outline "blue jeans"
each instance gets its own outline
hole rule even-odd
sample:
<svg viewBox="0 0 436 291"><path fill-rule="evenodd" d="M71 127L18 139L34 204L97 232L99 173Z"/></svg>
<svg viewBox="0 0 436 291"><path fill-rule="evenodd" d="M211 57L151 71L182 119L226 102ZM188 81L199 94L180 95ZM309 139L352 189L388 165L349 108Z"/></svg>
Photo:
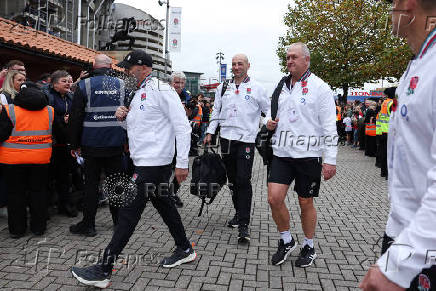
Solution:
<svg viewBox="0 0 436 291"><path fill-rule="evenodd" d="M201 123L201 128L200 126L201 133L199 142L201 142L202 143L205 137L208 126L209 123Z"/></svg>

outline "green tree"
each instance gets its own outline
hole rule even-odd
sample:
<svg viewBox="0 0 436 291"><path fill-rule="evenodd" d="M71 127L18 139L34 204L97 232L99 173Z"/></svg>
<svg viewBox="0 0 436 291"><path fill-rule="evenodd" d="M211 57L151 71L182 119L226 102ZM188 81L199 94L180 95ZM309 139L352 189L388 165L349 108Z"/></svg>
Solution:
<svg viewBox="0 0 436 291"><path fill-rule="evenodd" d="M296 42L303 42L307 44L311 52L311 70L335 89L342 88L346 98L349 88L362 88L365 82L370 82L384 78L389 80L398 79L404 71L411 57L411 53L407 45L404 41L392 36L389 12L390 6L386 1L364 0L295 0L295 6L288 5L289 12L285 13L284 22L288 29L286 35L280 38L277 53L280 58L283 72L286 72L286 47L290 44Z"/></svg>

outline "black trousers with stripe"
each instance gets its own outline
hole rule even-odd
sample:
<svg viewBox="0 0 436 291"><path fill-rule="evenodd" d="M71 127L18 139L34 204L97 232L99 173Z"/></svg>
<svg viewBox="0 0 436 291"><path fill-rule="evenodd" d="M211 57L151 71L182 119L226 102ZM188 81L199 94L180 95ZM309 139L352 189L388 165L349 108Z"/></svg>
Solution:
<svg viewBox="0 0 436 291"><path fill-rule="evenodd" d="M115 260L120 254L133 234L149 199L157 211L168 228L171 235L175 241L176 246L185 250L191 246L186 236L185 229L178 211L174 203L173 199L170 198L169 181L172 172L171 165L165 166L135 167L135 174L137 177L135 181L138 186L138 192L133 202L119 209L118 217L119 221L116 227L110 243L104 251L103 266L106 272L110 272Z"/></svg>
<svg viewBox="0 0 436 291"><path fill-rule="evenodd" d="M252 170L254 158L254 143L247 143L221 138L220 141L222 158L226 168L229 187L232 192L232 198L233 204L239 219L238 224L241 225L248 225L250 222L250 216L252 200L252 195L253 195L251 182Z"/></svg>

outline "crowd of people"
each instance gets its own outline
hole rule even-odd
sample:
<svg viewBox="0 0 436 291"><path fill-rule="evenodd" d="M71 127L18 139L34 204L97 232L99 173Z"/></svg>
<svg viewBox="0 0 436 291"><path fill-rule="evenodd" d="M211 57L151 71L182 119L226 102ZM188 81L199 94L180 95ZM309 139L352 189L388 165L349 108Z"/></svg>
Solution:
<svg viewBox="0 0 436 291"><path fill-rule="evenodd" d="M74 135L70 119L74 94L79 89L78 85L81 80L99 75L117 75L117 72L109 72L112 60L103 56L97 56L93 72L82 71L78 79L74 82L70 73L64 70L58 70L52 73L45 73L31 86L35 85L33 89L27 92L28 81L25 64L19 60L11 60L6 64L0 74L0 104L5 107L20 100L30 100L33 96L25 94L35 93L37 88L43 93L48 105L54 109L52 128L52 150L48 168L47 179L39 176L38 181L47 180L47 196L43 195L47 201L46 206L40 205L36 212L46 212L47 219L56 213L72 217L76 217L80 211L85 211L85 194L85 179L87 175L83 163L78 163L77 156L70 153ZM194 97L185 89L186 77L183 72L174 72L171 77L171 85L178 93L186 111L187 117L191 121L192 131L190 156L198 156L198 148L204 138L209 121L211 109L211 102L201 93ZM0 167L0 216L7 217L10 225L10 233L12 237L18 238L25 234L27 227L23 221L26 197L22 196L16 201L20 204L16 206L10 196L12 192L8 192L7 184L14 185L14 181L7 178L7 171ZM103 204L107 199L101 191L101 183L104 178L99 176L90 180L95 180L93 190L98 192L98 205ZM132 167L128 160L128 151L123 151L120 166L124 172L131 174ZM46 227L32 228L33 223L31 219L31 231L35 234L40 235L44 233ZM175 194L173 198L177 207L183 207L183 201ZM19 221L20 227L12 227L17 219ZM2 130L8 131L3 123ZM23 83L26 90L22 91ZM95 216L91 210L91 217ZM6 120L4 113L2 118ZM110 170L105 174L111 174Z"/></svg>
<svg viewBox="0 0 436 291"><path fill-rule="evenodd" d="M387 153L387 141L389 129L389 121L393 107L395 103L395 93L396 87L391 87L384 90L384 96L375 101L375 100L368 99L363 102L356 100L343 106L336 105L336 111L337 129L339 136L339 143L343 145L347 145L360 150L364 151L365 156L372 157L376 157L375 167L380 168L380 176L388 180Z"/></svg>

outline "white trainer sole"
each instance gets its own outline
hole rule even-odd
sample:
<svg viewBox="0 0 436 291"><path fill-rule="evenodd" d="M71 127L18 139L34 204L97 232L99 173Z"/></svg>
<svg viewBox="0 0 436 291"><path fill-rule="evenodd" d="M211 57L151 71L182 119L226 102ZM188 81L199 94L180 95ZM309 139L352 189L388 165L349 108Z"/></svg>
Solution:
<svg viewBox="0 0 436 291"><path fill-rule="evenodd" d="M102 281L89 281L82 278L74 273L74 271L72 271L73 276L80 282L86 285L91 286L92 286L103 289L108 287L112 284L111 283L109 279L106 279Z"/></svg>
<svg viewBox="0 0 436 291"><path fill-rule="evenodd" d="M278 265L280 265L286 261L288 257L295 249L297 245L297 243L295 243L293 247L286 253L284 259L280 261L276 264L275 263L276 267Z"/></svg>
<svg viewBox="0 0 436 291"><path fill-rule="evenodd" d="M195 260L197 256L196 252L195 251L187 257L174 263L175 264L167 265L161 265L166 268L170 268L186 263L191 262Z"/></svg>
<svg viewBox="0 0 436 291"><path fill-rule="evenodd" d="M312 258L311 262L309 264L298 266L297 267L305 268L311 266L316 258L317 258L317 254L315 253Z"/></svg>

